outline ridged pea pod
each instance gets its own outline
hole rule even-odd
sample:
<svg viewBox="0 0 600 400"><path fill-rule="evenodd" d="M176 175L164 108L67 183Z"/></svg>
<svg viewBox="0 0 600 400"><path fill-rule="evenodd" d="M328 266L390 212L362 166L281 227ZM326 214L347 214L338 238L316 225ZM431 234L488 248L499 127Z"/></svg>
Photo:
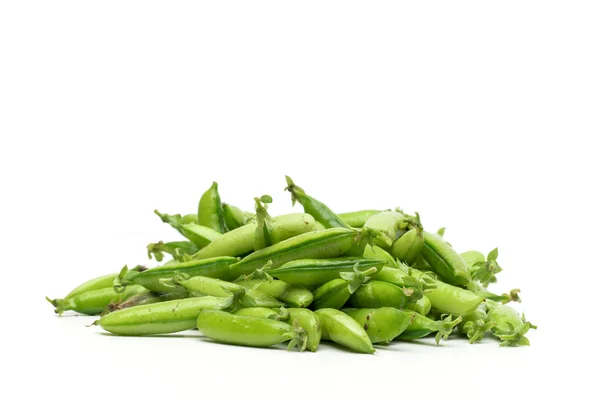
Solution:
<svg viewBox="0 0 600 400"><path fill-rule="evenodd" d="M454 249L444 241L442 237L428 232L424 232L424 239L425 241L422 253L423 257L431 267L433 271L437 273L442 280L453 285L460 286L466 286L471 280L470 274L466 263Z"/></svg>
<svg viewBox="0 0 600 400"><path fill-rule="evenodd" d="M371 354L375 352L370 339L368 335L362 326L350 316L338 310L325 308L315 311L319 319L322 331L322 339L332 341L357 352Z"/></svg>
<svg viewBox="0 0 600 400"><path fill-rule="evenodd" d="M216 181L211 186L201 197L198 206L198 224L209 228L220 233L225 233L225 228L222 205L218 189L218 185Z"/></svg>
<svg viewBox="0 0 600 400"><path fill-rule="evenodd" d="M405 331L415 318L415 314L408 314L395 308L389 307L383 307L381 308L364 308L360 309L352 308L346 308L342 310L360 324L365 330L373 344L380 343L389 343Z"/></svg>

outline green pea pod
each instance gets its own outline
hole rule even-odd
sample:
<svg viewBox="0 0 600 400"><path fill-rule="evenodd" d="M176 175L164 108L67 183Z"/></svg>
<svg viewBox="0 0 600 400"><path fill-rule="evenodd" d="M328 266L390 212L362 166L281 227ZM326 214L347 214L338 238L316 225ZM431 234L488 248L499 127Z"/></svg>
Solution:
<svg viewBox="0 0 600 400"><path fill-rule="evenodd" d="M267 280L252 279L248 280L244 280L234 281L238 284L247 288L251 288L267 294L284 303L289 306L300 308L308 307L313 302L313 294L307 289L301 286L291 285L280 280Z"/></svg>
<svg viewBox="0 0 600 400"><path fill-rule="evenodd" d="M290 177L286 176L287 186L285 190L290 191L292 198L292 206L298 201L303 207L305 212L313 216L315 220L324 225L326 229L333 228L342 228L351 229L351 227L338 215L322 202L306 194L304 190L296 185Z"/></svg>
<svg viewBox="0 0 600 400"><path fill-rule="evenodd" d="M405 314L405 318L414 318L413 322L409 325L405 331L396 338L398 339L405 340L409 340L421 338L433 333L437 332L435 338L437 345L441 339L447 339L454 329L462 320L460 316L455 319L452 319L452 315L444 316L442 320L436 321L417 313L410 311L401 311Z"/></svg>
<svg viewBox="0 0 600 400"><path fill-rule="evenodd" d="M411 303L407 306L407 309L414 311L422 315L427 316L431 310L432 306L431 302L426 295L422 297L415 302Z"/></svg>
<svg viewBox="0 0 600 400"><path fill-rule="evenodd" d="M75 296L85 292L112 287L113 282L115 278L120 274L117 273L101 276L87 281L78 286L70 292L63 299L67 299ZM138 270L142 267L138 267L137 266Z"/></svg>
<svg viewBox="0 0 600 400"><path fill-rule="evenodd" d="M404 231L401 228L401 224L405 219L405 215L401 213L393 211L383 211L385 212L378 213L372 216L365 222L364 227L380 232L384 234L375 239L375 244L385 249L389 248L397 238L401 236Z"/></svg>
<svg viewBox="0 0 600 400"><path fill-rule="evenodd" d="M479 262L485 262L485 258L484 254L478 251L472 250L473 251L468 251L461 253L460 254L461 258L465 261L469 269L475 264Z"/></svg>
<svg viewBox="0 0 600 400"><path fill-rule="evenodd" d="M117 301L109 304L106 308L100 315L103 316L109 313L132 307L151 304L173 300L183 299L188 297L188 292L157 293L149 290L147 290L124 300L120 299Z"/></svg>
<svg viewBox="0 0 600 400"><path fill-rule="evenodd" d="M519 345L524 346L529 346L529 341L525 334L531 329L537 329L537 327L526 320L524 315L520 316L512 307L491 301L487 301L487 316L489 321L495 324L492 330L494 336L501 340L501 346L515 346Z"/></svg>
<svg viewBox="0 0 600 400"><path fill-rule="evenodd" d="M316 258L324 258L339 257L350 249L354 243L361 240L361 232L340 228L332 228L324 231L312 232L305 233L280 242L268 247L255 252L247 256L237 263L231 266L232 270L238 275L245 275L250 273L256 269L262 267L267 261L271 260L273 264L274 269L290 261L301 259ZM275 274L274 270L271 274Z"/></svg>
<svg viewBox="0 0 600 400"><path fill-rule="evenodd" d="M361 325L350 316L338 310L325 308L314 311L319 319L322 331L322 339L332 341L357 352L371 354L375 352L369 337Z"/></svg>
<svg viewBox="0 0 600 400"><path fill-rule="evenodd" d="M362 210L358 211L350 212L338 214L341 219L349 226L355 228L362 228L366 222L370 217L383 211L384 210Z"/></svg>
<svg viewBox="0 0 600 400"><path fill-rule="evenodd" d="M228 231L230 231L240 227L248 223L249 219L247 215L239 208L230 204L223 203L223 217L225 225Z"/></svg>
<svg viewBox="0 0 600 400"><path fill-rule="evenodd" d="M491 283L497 282L497 274L503 270L498 264L497 260L498 254L498 249L494 248L485 259L482 253L475 251L470 251L459 254L465 261L468 267L473 280L478 282L486 288Z"/></svg>
<svg viewBox="0 0 600 400"><path fill-rule="evenodd" d="M340 258L318 259L299 259L288 262L276 269L269 271L271 275L283 281L293 285L298 285L310 288L317 287L340 277L340 272L353 272L356 268L360 271L364 272L374 267L380 270L383 266L383 261L379 259L372 259L352 257L338 257Z"/></svg>
<svg viewBox="0 0 600 400"><path fill-rule="evenodd" d="M211 186L201 197L198 206L198 224L209 228L219 233L225 233L225 228L222 205L218 189L218 185L216 181Z"/></svg>
<svg viewBox="0 0 600 400"><path fill-rule="evenodd" d="M358 262L354 268L354 272L340 272L342 279L335 279L326 283L317 289L314 293L315 300L313 307L315 309L328 308L339 309L343 307L350 297L360 286L368 281L371 275L377 273L377 268L373 267L363 272L358 269Z"/></svg>
<svg viewBox="0 0 600 400"><path fill-rule="evenodd" d="M276 243L276 240L274 236L273 220L267 211L267 205L272 202L272 198L268 195L264 195L260 198L256 197L255 200L256 205L255 205L257 225L255 230L254 243L254 251L262 249Z"/></svg>
<svg viewBox="0 0 600 400"><path fill-rule="evenodd" d="M236 229L229 231L213 241L192 257L196 259L217 257L218 256L239 256L251 253L254 249L254 241L257 224L256 220L251 222ZM273 219L272 228L272 233L275 241L279 242L307 232L313 231L315 221L313 217L307 214L289 214L276 217Z"/></svg>
<svg viewBox="0 0 600 400"><path fill-rule="evenodd" d="M239 258L231 257L217 257L209 259L194 260L155 267L119 280L115 280L115 288L118 292L121 287L131 284L136 284L141 285L155 292L181 292L186 290L180 286L173 284L172 279L176 274L184 274L188 277L202 276L219 279L230 280L230 266L239 260Z"/></svg>
<svg viewBox="0 0 600 400"><path fill-rule="evenodd" d="M415 315L411 314L407 317L406 313L393 307L384 307L380 308L365 308L361 309L351 308L345 308L342 311L350 316L362 326L368 335L370 340L373 344L378 343L388 343L403 333L414 320Z"/></svg>
<svg viewBox="0 0 600 400"><path fill-rule="evenodd" d="M118 335L135 336L175 333L195 328L198 316L203 309L213 309L220 310L229 309L234 304L234 297L219 297L206 296L202 297L194 297L178 300L173 300L147 305L141 305L113 312L102 317L93 323L107 331Z"/></svg>
<svg viewBox="0 0 600 400"><path fill-rule="evenodd" d="M116 293L112 287L82 292L65 299L52 299L46 298L55 308L55 313L62 315L63 312L71 310L80 313L90 315L97 315L103 312L109 304L119 301L123 301L130 297L145 291L146 289L137 285L127 287L122 293Z"/></svg>
<svg viewBox="0 0 600 400"><path fill-rule="evenodd" d="M392 268L399 268L398 264L391 254L379 247L379 246L374 245L372 246L366 246L363 253L363 257L368 258L373 258L380 259L384 262L384 266Z"/></svg>
<svg viewBox="0 0 600 400"><path fill-rule="evenodd" d="M462 322L458 326L459 332L467 336L471 344L479 341L484 337L485 333L493 328L496 324L496 322L488 320L486 310L486 304L483 303L473 311L463 316Z"/></svg>
<svg viewBox="0 0 600 400"><path fill-rule="evenodd" d="M306 331L307 335L307 345L306 347L309 351L316 352L321 340L321 327L319 319L314 312L304 308L288 308L287 310L291 317L286 321L291 324L293 321L297 321L298 325Z"/></svg>
<svg viewBox="0 0 600 400"><path fill-rule="evenodd" d="M182 216L182 220L183 224L190 224L190 223L194 224L198 224L198 216L195 212L194 214L187 214Z"/></svg>
<svg viewBox="0 0 600 400"><path fill-rule="evenodd" d="M435 235L424 231L424 239L425 241L422 253L424 258L431 267L433 271L437 273L441 279L448 283L458 286L463 286L468 284L471 280L467 264L465 262L456 251L451 248L439 235Z"/></svg>
<svg viewBox="0 0 600 400"><path fill-rule="evenodd" d="M289 341L288 350L296 346L302 351L306 348L307 336L306 331L300 327L296 322L290 325L283 322L270 319L248 316L231 314L226 312L205 309L200 312L197 321L197 327L201 334L213 340L223 343L255 347L269 347L284 342Z"/></svg>
<svg viewBox="0 0 600 400"><path fill-rule="evenodd" d="M424 245L424 236L422 230L418 229L411 229L396 240L394 242L390 250L390 254L397 259L409 265L413 265L417 259L418 256L422 253Z"/></svg>
<svg viewBox="0 0 600 400"><path fill-rule="evenodd" d="M391 307L402 309L406 308L409 304L414 302L422 297L422 293L413 288L403 288L386 282L373 280L363 285L350 297L349 304L355 308L368 308Z"/></svg>
<svg viewBox="0 0 600 400"><path fill-rule="evenodd" d="M183 219L180 214L172 215L160 213L157 209L153 212L160 217L162 221L170 225L186 238L196 245L197 247L202 248L214 241L222 236L220 233L208 227L193 223L189 223L187 224L183 222Z"/></svg>
<svg viewBox="0 0 600 400"><path fill-rule="evenodd" d="M494 301L500 302L504 304L511 302L521 302L521 299L519 295L521 289L513 289L508 293L498 294L491 292L477 283L476 282L472 282L467 285L467 287L470 291L483 298Z"/></svg>
<svg viewBox="0 0 600 400"><path fill-rule="evenodd" d="M283 307L278 310L273 309L264 307L251 307L249 308L242 308L236 311L234 314L254 317L271 319L285 322L289 320L291 314Z"/></svg>
<svg viewBox="0 0 600 400"><path fill-rule="evenodd" d="M164 253L171 255L175 260L182 260L185 255L191 255L197 253L200 249L193 243L189 241L184 241L166 242L160 241L156 243L151 243L147 246L148 258L152 259L153 255L157 262L163 261L164 257Z"/></svg>

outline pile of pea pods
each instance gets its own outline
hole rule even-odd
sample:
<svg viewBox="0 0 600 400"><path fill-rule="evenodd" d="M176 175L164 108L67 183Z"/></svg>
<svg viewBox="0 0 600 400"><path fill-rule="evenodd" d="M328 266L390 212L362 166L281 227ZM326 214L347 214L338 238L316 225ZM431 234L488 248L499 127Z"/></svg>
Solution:
<svg viewBox="0 0 600 400"><path fill-rule="evenodd" d="M134 336L173 333L197 328L201 335L220 343L260 347L274 346L287 341L289 349L316 351L323 339L357 352L374 353L374 344L388 344L392 341L407 341L434 335L437 343L454 333L474 344L486 336L497 338L502 346L530 345L525 333L535 327L507 303L520 300L518 288L504 294L495 294L487 289L502 270L497 261L499 251L495 248L486 256L478 251L456 252L444 238L444 228L434 233L424 230L418 213L411 215L401 210L364 210L337 214L286 177L293 205L298 201L305 211L273 217L267 211L273 199L267 195L255 198L255 212L247 212L221 201L216 182L200 197L197 213L189 215L154 213L182 235L182 241L152 243L147 246L148 256L163 264L149 269L140 266L93 279L78 286L62 299L48 299L59 315L68 310L101 317L92 324L116 335Z"/></svg>

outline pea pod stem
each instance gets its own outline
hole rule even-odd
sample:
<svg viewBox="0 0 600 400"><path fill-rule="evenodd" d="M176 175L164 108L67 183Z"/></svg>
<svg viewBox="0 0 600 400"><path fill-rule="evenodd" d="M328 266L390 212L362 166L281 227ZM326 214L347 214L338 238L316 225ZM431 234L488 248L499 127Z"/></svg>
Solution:
<svg viewBox="0 0 600 400"><path fill-rule="evenodd" d="M261 198L255 197L256 222L257 221L254 240L254 250L256 251L265 248L275 243L276 239L274 236L273 220L267 211L268 205L272 202L272 198L267 195L263 195Z"/></svg>

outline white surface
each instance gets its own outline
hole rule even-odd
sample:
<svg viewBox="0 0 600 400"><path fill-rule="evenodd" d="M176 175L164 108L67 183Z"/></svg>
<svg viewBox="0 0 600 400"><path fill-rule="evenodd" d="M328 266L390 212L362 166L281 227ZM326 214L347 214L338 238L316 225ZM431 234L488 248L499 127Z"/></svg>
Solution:
<svg viewBox="0 0 600 400"><path fill-rule="evenodd" d="M331 389L334 395L355 398L527 398L590 393L593 367L585 368L585 362L596 362L598 259L598 149L600 76L598 6L596 2L429 2L422 4L335 2L231 2L210 4L141 2L3 2L0 6L0 147L4 311L2 331L3 399L39 395L49 398L156 398L177 395L201 398L318 398ZM520 287L524 301L520 306L540 329L530 333L530 348L503 349L491 340L475 347L457 339L438 346L399 343L372 356L350 354L327 345L314 355L216 345L186 333L175 338L118 338L102 334L98 328L85 328L94 318L54 316L43 296L59 297L86 279L144 261L147 242L178 237L151 212L195 212L198 196L217 179L223 200L251 210L253 197L267 192L274 196L273 215L290 210L289 194L283 192L285 174L337 211L398 206L420 212L427 228L447 227L447 237L458 250L499 248L502 268L497 291Z"/></svg>

